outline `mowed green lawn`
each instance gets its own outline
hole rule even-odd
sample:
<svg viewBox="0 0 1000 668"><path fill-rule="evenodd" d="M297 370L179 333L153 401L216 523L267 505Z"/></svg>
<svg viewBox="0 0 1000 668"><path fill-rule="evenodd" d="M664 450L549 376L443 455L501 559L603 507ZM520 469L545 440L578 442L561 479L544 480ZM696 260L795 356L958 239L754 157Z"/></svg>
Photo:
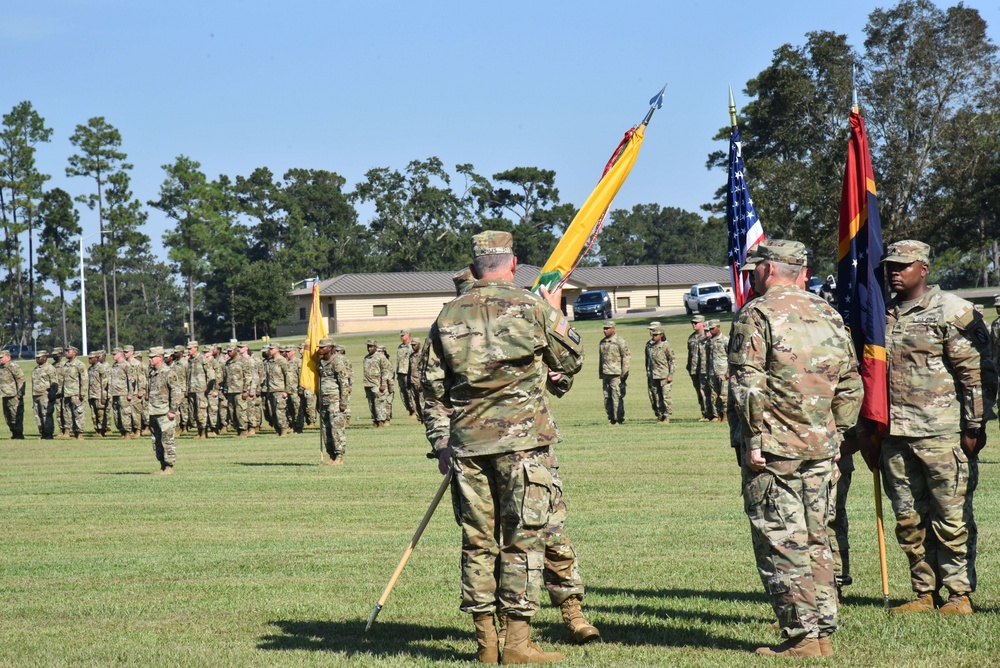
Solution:
<svg viewBox="0 0 1000 668"><path fill-rule="evenodd" d="M396 403L396 418L387 430L370 429L361 388L355 394L345 467L320 467L318 432L278 439L269 433L247 440L224 436L206 441L179 438L176 475L159 478L149 440L33 441L33 418L27 410L29 440L12 442L0 426L0 602L0 664L12 666L78 665L393 666L469 663L474 647L470 618L458 612L459 536L447 499L438 511L372 631L363 634L365 622L440 481L420 428ZM570 511L568 525L588 588L586 608L605 641L582 648L563 644L558 611L546 604L535 620L536 635L544 646L566 652L566 665L746 666L782 663L749 655L757 645L778 640L765 626L772 618L755 567L726 425L700 423L693 390L683 369L689 325L680 317L669 322L668 335L681 363L674 387L674 419L668 426L654 423L642 373L646 320L624 321L619 330L632 345L633 365L624 427L607 425L595 366L600 322L581 325L589 358L570 395L553 403L565 441L557 447ZM861 463L850 499L855 584L848 591L830 665L985 666L1000 662L999 439L993 422L976 505L980 528L978 613L970 618L887 617L882 606L870 475ZM887 522L890 586L894 603L910 597L905 562ZM360 370L364 337L343 338L356 371ZM398 339L383 336L391 351Z"/></svg>

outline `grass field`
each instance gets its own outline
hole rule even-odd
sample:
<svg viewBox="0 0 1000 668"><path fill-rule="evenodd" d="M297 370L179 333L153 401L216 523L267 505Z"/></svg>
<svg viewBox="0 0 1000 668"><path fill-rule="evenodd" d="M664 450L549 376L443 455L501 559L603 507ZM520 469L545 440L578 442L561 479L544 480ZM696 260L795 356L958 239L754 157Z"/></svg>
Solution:
<svg viewBox="0 0 1000 668"><path fill-rule="evenodd" d="M438 511L372 632L363 634L363 626L440 480L420 428L398 404L391 428L374 431L363 418L349 428L347 462L342 468L321 467L317 431L290 437L179 439L176 473L168 478L148 475L157 467L148 440L32 441L33 418L27 410L28 441L11 442L0 426L0 599L5 608L0 629L0 665L285 666L402 666L468 663L475 648L470 619L458 611L459 534L446 501ZM689 325L675 317L666 332L681 362L674 386L674 419L668 426L654 423L641 373L646 320L626 321L619 330L631 342L634 370L626 403L626 425L612 428L605 420L595 368L600 322L581 325L589 356L572 392L553 407L565 441L557 447L570 511L568 529L576 545L588 591L585 608L605 640L583 648L564 645L558 611L546 604L535 620L536 634L544 646L565 652L567 666L744 666L782 663L749 655L753 647L778 640L765 626L772 618L755 567L726 425L699 423L695 396L682 366ZM1000 663L1000 601L998 433L993 422L976 503L980 532L978 614L969 618L887 617L882 607L870 476L861 463L850 499L854 585L849 588L834 646L838 655L826 665L986 666ZM895 603L910 597L905 561L888 524L890 588ZM344 338L355 369L359 371L363 338ZM354 396L354 417L365 413L363 396Z"/></svg>

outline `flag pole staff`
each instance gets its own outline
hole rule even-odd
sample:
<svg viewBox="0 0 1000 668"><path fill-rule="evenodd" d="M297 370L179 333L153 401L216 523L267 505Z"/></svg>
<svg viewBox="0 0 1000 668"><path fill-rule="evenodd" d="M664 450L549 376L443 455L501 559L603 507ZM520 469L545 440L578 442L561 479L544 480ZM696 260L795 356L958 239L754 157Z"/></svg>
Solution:
<svg viewBox="0 0 1000 668"><path fill-rule="evenodd" d="M736 107L732 89L731 84L729 86L729 113L730 117L731 127L735 129L737 125Z"/></svg>

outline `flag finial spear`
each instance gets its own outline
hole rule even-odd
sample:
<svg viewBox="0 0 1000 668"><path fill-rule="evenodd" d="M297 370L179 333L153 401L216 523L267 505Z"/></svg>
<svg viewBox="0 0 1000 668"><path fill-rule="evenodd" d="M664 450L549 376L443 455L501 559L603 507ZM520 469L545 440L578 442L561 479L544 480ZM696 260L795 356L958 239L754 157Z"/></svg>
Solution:
<svg viewBox="0 0 1000 668"><path fill-rule="evenodd" d="M729 112L731 124L732 128L737 126L736 111L736 107L732 89L730 83L729 88Z"/></svg>
<svg viewBox="0 0 1000 668"><path fill-rule="evenodd" d="M852 108L854 113L859 113L858 99L857 95L856 76L856 64L852 64Z"/></svg>

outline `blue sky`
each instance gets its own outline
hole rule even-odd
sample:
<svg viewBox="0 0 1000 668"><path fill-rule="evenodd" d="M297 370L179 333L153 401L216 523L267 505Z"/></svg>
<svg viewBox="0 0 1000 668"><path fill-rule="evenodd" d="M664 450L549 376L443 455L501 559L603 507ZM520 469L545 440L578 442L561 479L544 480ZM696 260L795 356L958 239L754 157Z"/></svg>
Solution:
<svg viewBox="0 0 1000 668"><path fill-rule="evenodd" d="M350 190L372 166L403 169L409 161L438 155L453 174L456 163L472 163L485 176L520 165L554 169L562 201L581 205L625 130L642 118L649 98L666 82L665 104L653 119L634 170L615 201L616 209L651 202L696 211L725 180L725 173L705 169L707 154L726 145L711 138L727 121L727 86L732 83L738 108L748 102L741 92L746 81L769 64L773 50L785 43L801 44L810 30L843 32L860 51L869 12L890 2L734 1L621 3L581 1L521 2L273 2L241 1L38 0L5 5L0 33L4 65L0 101L3 114L27 98L54 130L53 141L38 150L39 167L73 195L89 192L92 183L63 176L74 127L100 115L119 129L133 169L133 188L140 201L155 199L164 176L161 166L183 153L199 161L209 177L245 175L262 165L279 175L291 167L327 169L345 176ZM980 10L996 43L1000 26L1000 0L975 0L965 3ZM152 209L148 229L157 250L167 222ZM96 213L81 209L86 233L97 229Z"/></svg>

